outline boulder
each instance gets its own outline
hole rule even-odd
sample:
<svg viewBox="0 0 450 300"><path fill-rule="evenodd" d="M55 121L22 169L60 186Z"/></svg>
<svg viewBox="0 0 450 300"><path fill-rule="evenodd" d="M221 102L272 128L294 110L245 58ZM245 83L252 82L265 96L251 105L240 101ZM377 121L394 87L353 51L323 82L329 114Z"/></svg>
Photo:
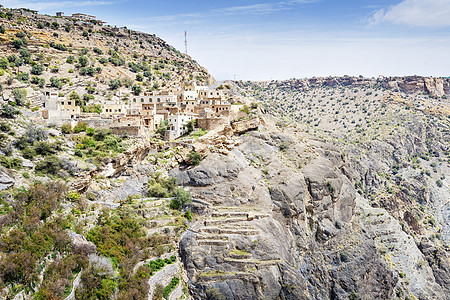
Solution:
<svg viewBox="0 0 450 300"><path fill-rule="evenodd" d="M5 173L0 171L0 190L5 190L13 186L14 186L15 182L14 179L13 179Z"/></svg>

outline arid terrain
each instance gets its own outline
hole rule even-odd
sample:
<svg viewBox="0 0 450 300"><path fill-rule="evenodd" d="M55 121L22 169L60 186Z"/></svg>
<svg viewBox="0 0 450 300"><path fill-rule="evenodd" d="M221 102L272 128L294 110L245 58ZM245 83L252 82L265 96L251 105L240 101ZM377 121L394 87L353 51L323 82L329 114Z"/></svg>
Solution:
<svg viewBox="0 0 450 300"><path fill-rule="evenodd" d="M0 125L0 299L393 299L450 299L450 269L449 252L450 230L450 101L450 80L445 78L403 77L390 78L334 77L261 82L228 81L217 87L242 102L236 116L210 130L203 130L194 122L181 138L166 140L162 130L141 136L129 136L79 122L56 125L42 118L44 92L79 95L77 106L83 107L85 113L93 113L102 102L114 99L125 102L136 92L165 92L174 87L217 84L207 70L154 35L69 19L38 15L32 12L0 9L0 97L2 108Z"/></svg>

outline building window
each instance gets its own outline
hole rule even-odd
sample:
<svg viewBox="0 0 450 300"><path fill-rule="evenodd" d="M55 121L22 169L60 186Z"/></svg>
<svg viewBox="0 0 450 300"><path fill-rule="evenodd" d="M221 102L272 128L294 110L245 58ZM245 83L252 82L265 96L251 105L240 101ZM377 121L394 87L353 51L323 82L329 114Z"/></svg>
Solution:
<svg viewBox="0 0 450 300"><path fill-rule="evenodd" d="M68 105L71 105L71 102L69 100Z"/></svg>
<svg viewBox="0 0 450 300"><path fill-rule="evenodd" d="M145 99L141 98L141 103L145 101L143 100Z"/></svg>
<svg viewBox="0 0 450 300"><path fill-rule="evenodd" d="M159 98L157 98L157 102L160 102L162 100Z"/></svg>
<svg viewBox="0 0 450 300"><path fill-rule="evenodd" d="M135 99L134 97L133 102L136 102L136 98Z"/></svg>

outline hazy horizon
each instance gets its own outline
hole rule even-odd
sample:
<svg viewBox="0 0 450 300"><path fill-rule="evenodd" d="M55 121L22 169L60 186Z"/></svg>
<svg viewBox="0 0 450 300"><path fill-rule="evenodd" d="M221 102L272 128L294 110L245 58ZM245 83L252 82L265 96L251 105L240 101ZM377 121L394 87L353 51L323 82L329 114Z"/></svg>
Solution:
<svg viewBox="0 0 450 300"><path fill-rule="evenodd" d="M7 7L25 7L37 10L41 13L54 15L58 11L64 11L67 15L78 12L93 14L112 25L122 26L157 35L184 53L184 30L188 31L188 54L202 65L218 80L266 80L347 75L368 77L413 75L445 77L449 76L450 56L450 0L349 0L341 1L319 0L251 1L230 1L219 3L196 0L185 3L181 1L133 1L125 0L79 1L5 0L2 4Z"/></svg>

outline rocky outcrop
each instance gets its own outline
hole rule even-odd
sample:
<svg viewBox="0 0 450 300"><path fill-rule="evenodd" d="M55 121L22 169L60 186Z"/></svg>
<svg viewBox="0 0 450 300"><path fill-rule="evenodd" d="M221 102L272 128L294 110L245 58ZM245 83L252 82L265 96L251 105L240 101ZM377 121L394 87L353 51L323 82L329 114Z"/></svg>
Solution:
<svg viewBox="0 0 450 300"><path fill-rule="evenodd" d="M420 93L426 93L433 97L440 97L450 94L450 79L448 78L425 77L417 76L395 77L385 77L377 79L345 76L343 77L324 77L304 79L295 79L284 81L273 81L266 83L267 87L275 89L275 88L279 88L287 90L307 90L313 88L327 87L332 88L344 87L351 88L357 88L375 86L381 86L387 89L398 92L403 92L407 94Z"/></svg>
<svg viewBox="0 0 450 300"><path fill-rule="evenodd" d="M13 179L5 173L0 171L0 191L3 190L7 189L13 186L14 186L15 182L14 179Z"/></svg>
<svg viewBox="0 0 450 300"><path fill-rule="evenodd" d="M423 261L427 259L397 221L386 210L371 208L367 200L356 193L351 175L354 171L349 167L340 151L333 146L286 129L281 133L270 119L265 129L240 136L241 143L226 155L218 153L210 154L199 166L173 170L170 175L176 177L182 185L189 186L193 197L210 204L199 210L196 202L196 210L200 215L183 237L180 244L180 253L191 282L190 287L195 299L346 299L351 298L372 299L390 299L400 295L424 298L445 299L446 270L439 274L427 263L421 265L419 271L411 261ZM442 265L446 257L441 257Z"/></svg>

